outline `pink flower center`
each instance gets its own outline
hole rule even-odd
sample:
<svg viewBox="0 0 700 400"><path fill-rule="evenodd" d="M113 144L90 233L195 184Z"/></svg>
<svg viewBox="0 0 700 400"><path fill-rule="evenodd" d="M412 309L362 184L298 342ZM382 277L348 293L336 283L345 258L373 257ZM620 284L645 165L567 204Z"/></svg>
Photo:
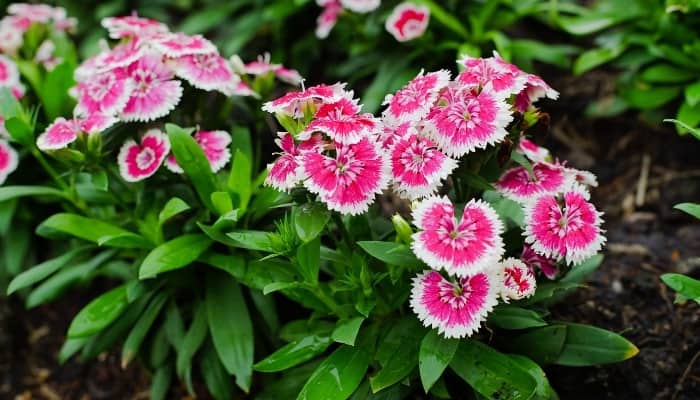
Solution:
<svg viewBox="0 0 700 400"><path fill-rule="evenodd" d="M116 79L112 74L108 74L99 78L96 82L92 82L88 84L87 92L90 97L98 101L102 100L109 92Z"/></svg>
<svg viewBox="0 0 700 400"><path fill-rule="evenodd" d="M145 148L140 151L136 157L136 163L139 169L146 169L151 166L154 161L156 157L154 150L150 148Z"/></svg>

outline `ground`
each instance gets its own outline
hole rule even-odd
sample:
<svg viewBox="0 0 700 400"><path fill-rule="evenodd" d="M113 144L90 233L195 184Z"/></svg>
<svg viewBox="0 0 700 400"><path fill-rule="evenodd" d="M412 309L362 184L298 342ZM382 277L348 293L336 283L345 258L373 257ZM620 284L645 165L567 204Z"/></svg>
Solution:
<svg viewBox="0 0 700 400"><path fill-rule="evenodd" d="M659 275L666 272L683 272L700 279L700 223L671 208L674 203L700 200L700 142L676 135L672 127L647 124L634 113L594 121L581 116L589 99L606 95L612 81L609 75L589 74L586 79L566 77L553 81L553 86L563 88L561 101L545 103L544 107L553 117L549 136L537 139L574 166L591 170L599 176L600 186L595 192L594 201L605 214L608 243L603 264L586 287L554 308L554 318L593 324L622 334L639 347L640 355L625 363L594 368L547 367L546 372L562 399L699 399L700 394L700 308L696 303L674 304L674 293L661 283ZM109 354L87 364L72 360L63 366L58 366L55 358L70 319L89 296L77 293L48 306L25 312L18 299L0 299L0 321L6 328L0 329L0 398L37 399L139 399L148 397L146 373L136 366L120 369L117 354Z"/></svg>

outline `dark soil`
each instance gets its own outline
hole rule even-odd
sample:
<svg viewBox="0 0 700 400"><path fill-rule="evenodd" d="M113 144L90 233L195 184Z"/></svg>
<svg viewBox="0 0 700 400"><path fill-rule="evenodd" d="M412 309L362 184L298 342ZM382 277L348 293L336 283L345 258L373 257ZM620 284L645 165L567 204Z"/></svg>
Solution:
<svg viewBox="0 0 700 400"><path fill-rule="evenodd" d="M608 242L605 261L585 289L580 290L554 309L554 318L592 324L620 333L637 345L641 352L633 359L620 364L594 368L547 367L549 378L562 399L615 399L619 400L672 399L700 399L700 308L696 303L674 304L674 293L661 283L658 275L668 272L682 272L700 279L700 223L672 208L673 204L688 201L700 201L700 142L677 136L670 126L659 128L644 123L634 114L594 121L582 116L587 101L610 92L612 79L609 75L593 73L583 79L563 78L553 82L554 87L563 88L561 100L543 105L552 117L551 136L537 140L574 166L591 170L599 176L600 186L594 193L594 201L605 213ZM148 374L137 366L120 369L118 354L105 354L96 361L84 363L74 359L61 366L55 360L71 318L90 297L88 293L73 293L55 303L26 312L17 299L0 299L0 399L142 399L148 397ZM170 398L187 398L180 394L172 394ZM645 168L649 179L640 179Z"/></svg>

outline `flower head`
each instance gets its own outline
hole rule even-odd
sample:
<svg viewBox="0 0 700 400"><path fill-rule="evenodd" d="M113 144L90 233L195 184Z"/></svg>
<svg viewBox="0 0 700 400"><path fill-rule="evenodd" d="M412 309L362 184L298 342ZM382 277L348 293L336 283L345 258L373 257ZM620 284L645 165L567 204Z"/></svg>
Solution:
<svg viewBox="0 0 700 400"><path fill-rule="evenodd" d="M88 114L99 113L107 115L115 115L123 110L130 98L133 87L133 82L122 69L118 69L95 75L77 84L78 102L76 109L77 114Z"/></svg>
<svg viewBox="0 0 700 400"><path fill-rule="evenodd" d="M472 200L466 204L460 219L455 216L454 205L445 197L432 197L422 201L415 207L413 214L414 224L421 230L413 235L412 248L417 257L424 261L432 268L437 270L443 269L450 273L461 277L473 275L485 270L489 267L497 264L504 252L504 246L500 236L503 231L503 225L493 208L482 200Z"/></svg>
<svg viewBox="0 0 700 400"><path fill-rule="evenodd" d="M139 17L135 14L130 16L114 17L104 18L101 25L108 30L110 38L119 39L130 37L149 37L169 32L167 26L157 21L151 19Z"/></svg>
<svg viewBox="0 0 700 400"><path fill-rule="evenodd" d="M524 203L530 201L538 196L545 194L553 194L562 192L571 186L572 180L564 168L557 165L543 162L538 162L533 164L532 168L533 172L532 175L524 166L519 166L506 171L501 176L495 186L504 196L518 202Z"/></svg>
<svg viewBox="0 0 700 400"><path fill-rule="evenodd" d="M508 105L503 98L485 89L479 93L461 88L450 87L438 98L438 105L431 110L426 119L426 126L440 149L450 155L458 157L475 150L485 148L489 145L501 142L507 136L506 126L511 122L512 118Z"/></svg>
<svg viewBox="0 0 700 400"><path fill-rule="evenodd" d="M413 134L402 138L395 143L390 152L392 179L395 189L401 196L412 200L433 194L442 180L446 179L451 172L457 167L457 162L439 151L431 139Z"/></svg>
<svg viewBox="0 0 700 400"><path fill-rule="evenodd" d="M529 267L533 270L541 272L547 279L553 280L557 277L559 270L555 259L554 260L536 253L530 245L525 244L523 247L523 251L520 259Z"/></svg>
<svg viewBox="0 0 700 400"><path fill-rule="evenodd" d="M531 245L535 252L546 257L558 260L566 259L567 264L577 264L600 251L606 240L603 235L601 213L588 201L586 194L576 187L560 195L549 194L540 196L525 207L525 242Z"/></svg>
<svg viewBox="0 0 700 400"><path fill-rule="evenodd" d="M229 146L231 142L231 137L229 133L225 131L199 131L192 136L202 149L211 166L212 172L217 172L227 164L231 158L231 154ZM170 154L165 161L165 166L171 171L177 173L183 173L182 169L178 164L173 154Z"/></svg>
<svg viewBox="0 0 700 400"><path fill-rule="evenodd" d="M551 155L548 149L539 146L525 137L522 137L519 142L517 147L517 151L521 153L527 157L530 161L535 162L543 163L551 160Z"/></svg>
<svg viewBox="0 0 700 400"><path fill-rule="evenodd" d="M345 98L338 99L338 101L321 105L316 114L314 119L306 128L304 132L307 134L314 132L320 132L324 133L337 142L344 144L354 144L378 131L379 127L378 122L371 114L359 114L360 108L355 101Z"/></svg>
<svg viewBox="0 0 700 400"><path fill-rule="evenodd" d="M0 87L10 87L14 86L18 84L20 78L18 69L15 63L7 57L1 54L0 55Z"/></svg>
<svg viewBox="0 0 700 400"><path fill-rule="evenodd" d="M501 296L506 302L509 300L520 300L534 295L536 288L536 280L533 271L522 261L515 258L508 258L501 263L503 284L501 286Z"/></svg>
<svg viewBox="0 0 700 400"><path fill-rule="evenodd" d="M209 91L216 90L228 95L232 93L239 79L238 75L233 72L227 60L216 53L211 53L207 54L196 54L183 56L175 60L175 73L180 77L188 81L191 85L200 89Z"/></svg>
<svg viewBox="0 0 700 400"><path fill-rule="evenodd" d="M76 72L79 76L83 76L95 72L101 73L110 71L119 68L123 68L138 61L145 53L144 49L140 46L140 42L136 40L132 40L120 44L111 49L106 50L98 54L84 67L86 71L76 70ZM149 57L154 58L154 56Z"/></svg>
<svg viewBox="0 0 700 400"><path fill-rule="evenodd" d="M160 57L153 55L146 55L130 65L126 71L133 82L134 87L126 104L121 113L121 118L126 121L140 121L145 122L154 120L170 113L179 102L182 95L183 90L179 81L173 79L173 74L162 61Z"/></svg>
<svg viewBox="0 0 700 400"><path fill-rule="evenodd" d="M339 16L343 9L342 5L336 0L332 0L330 1L326 1L323 6L324 8L322 12L317 19L317 26L314 34L320 39L324 39L327 38L336 23Z"/></svg>
<svg viewBox="0 0 700 400"><path fill-rule="evenodd" d="M526 75L514 65L506 62L495 53L493 57L487 58L475 58L467 56L458 61L465 69L457 78L459 83L472 88L489 87L493 92L508 95L515 94L519 92L525 87L527 79Z"/></svg>
<svg viewBox="0 0 700 400"><path fill-rule="evenodd" d="M470 336L477 331L487 315L497 303L499 291L498 284L494 278L485 273L478 273L468 277L457 278L455 282L445 279L438 271L425 271L414 278L410 301L411 307L425 326L438 329L441 334L448 338L461 338Z"/></svg>
<svg viewBox="0 0 700 400"><path fill-rule="evenodd" d="M384 113L385 119L387 119L395 124L399 124L405 122L417 122L423 118L428 114L440 91L448 85L450 78L450 73L446 70L440 70L426 74L422 71L404 87L392 95L387 95L383 103L389 106Z"/></svg>
<svg viewBox="0 0 700 400"><path fill-rule="evenodd" d="M17 152L10 146L8 142L4 140L0 140L0 185L4 183L10 173L11 174L18 167L19 159Z"/></svg>
<svg viewBox="0 0 700 400"><path fill-rule="evenodd" d="M324 142L321 135L314 135L297 145L292 135L286 132L281 132L279 138L275 141L282 151L277 159L272 163L268 165L268 175L264 183L281 191L288 191L297 185L301 180L305 178L301 164L301 159L306 152L312 151L319 152L323 148Z"/></svg>
<svg viewBox="0 0 700 400"><path fill-rule="evenodd" d="M201 54L208 54L217 53L217 50L213 43L200 35L187 35L181 32L173 33L168 32L155 37L150 43L156 50L165 56L171 58L178 58L183 56Z"/></svg>
<svg viewBox="0 0 700 400"><path fill-rule="evenodd" d="M304 154L302 160L303 172L308 178L303 182L311 192L319 194L329 209L345 214L355 215L365 212L374 200L376 194L380 193L387 186L389 166L384 154L376 143L368 138L363 138L359 142L352 144L335 143L335 155L326 155L319 152L308 152Z"/></svg>
<svg viewBox="0 0 700 400"><path fill-rule="evenodd" d="M429 9L425 6L418 5L408 2L404 2L395 7L391 14L387 19L385 25L386 30L399 42L403 42L412 40L423 35L428 26L430 15Z"/></svg>
<svg viewBox="0 0 700 400"><path fill-rule="evenodd" d="M541 98L549 98L555 100L559 97L559 93L548 85L543 79L536 75L532 74L525 74L526 78L526 83L524 88L516 95L514 102L514 107L520 112L525 112L527 108Z"/></svg>
<svg viewBox="0 0 700 400"><path fill-rule="evenodd" d="M128 182L137 182L152 176L157 170L163 162L170 150L170 143L167 136L162 132L156 129L151 129L141 139L140 144L131 139L127 140L121 147L118 157L118 162L121 176Z"/></svg>
<svg viewBox="0 0 700 400"><path fill-rule="evenodd" d="M66 148L71 143L75 141L80 130L79 123L72 119L70 120L61 117L58 118L50 125L46 129L37 139L36 143L38 148L43 151L50 150L56 150Z"/></svg>
<svg viewBox="0 0 700 400"><path fill-rule="evenodd" d="M323 104L330 103L338 101L342 98L352 98L352 93L344 90L345 84L337 83L333 85L327 85L323 84L306 88L305 90L294 92L289 92L281 97L265 103L262 108L264 111L275 114L281 114L299 118L303 116L304 109L309 106L313 106L314 109Z"/></svg>

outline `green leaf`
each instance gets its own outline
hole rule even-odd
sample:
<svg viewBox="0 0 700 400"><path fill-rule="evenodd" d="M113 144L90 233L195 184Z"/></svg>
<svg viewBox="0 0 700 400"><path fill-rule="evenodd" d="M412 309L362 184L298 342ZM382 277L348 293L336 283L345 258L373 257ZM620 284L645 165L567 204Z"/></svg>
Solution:
<svg viewBox="0 0 700 400"><path fill-rule="evenodd" d="M121 363L122 368L125 368L135 357L142 343L149 331L153 323L168 299L168 294L165 292L160 292L153 299L138 320L127 337L122 348Z"/></svg>
<svg viewBox="0 0 700 400"><path fill-rule="evenodd" d="M584 282L587 278L589 276L599 268L604 258L603 254L597 254L574 266L564 277L560 279L560 282L567 283L575 283L579 284Z"/></svg>
<svg viewBox="0 0 700 400"><path fill-rule="evenodd" d="M537 383L531 375L518 367L516 363L507 356L475 340L468 339L461 342L457 351L450 364L451 369L480 394L490 399L511 400L521 400L530 399L536 391Z"/></svg>
<svg viewBox="0 0 700 400"><path fill-rule="evenodd" d="M339 322L337 326L332 333L331 337L334 341L345 344L353 347L360 328L362 324L365 319L364 317L358 317L347 320L343 320Z"/></svg>
<svg viewBox="0 0 700 400"><path fill-rule="evenodd" d="M296 259L299 271L305 281L312 283L317 283L320 265L320 238L317 236L314 240L305 243L299 246L297 250Z"/></svg>
<svg viewBox="0 0 700 400"><path fill-rule="evenodd" d="M317 203L309 203L298 206L293 209L293 215L295 227L297 234L302 241L307 242L311 241L321 233L328 222L331 215L324 205Z"/></svg>
<svg viewBox="0 0 700 400"><path fill-rule="evenodd" d="M58 358L59 364L62 365L75 354L82 349L91 338L87 337L81 337L83 338L70 339L66 339L63 344L59 351Z"/></svg>
<svg viewBox="0 0 700 400"><path fill-rule="evenodd" d="M5 127L7 132L12 139L26 147L31 147L34 141L34 129L30 122L18 116L6 119L5 122Z"/></svg>
<svg viewBox="0 0 700 400"><path fill-rule="evenodd" d="M164 400L168 393L171 384L173 371L172 370L172 365L166 363L158 368L153 376L150 388L150 400Z"/></svg>
<svg viewBox="0 0 700 400"><path fill-rule="evenodd" d="M692 84L686 86L684 92L686 101L690 106L694 106L700 103L700 80Z"/></svg>
<svg viewBox="0 0 700 400"><path fill-rule="evenodd" d="M239 285L236 281L220 273L207 273L206 307L209 325L216 350L228 373L236 376L236 384L247 393L250 388L252 373L254 343L252 325L246 304Z"/></svg>
<svg viewBox="0 0 700 400"><path fill-rule="evenodd" d="M173 197L167 202L161 211L158 216L158 222L161 226L167 221L175 216L184 212L191 208L186 202L181 199L177 197Z"/></svg>
<svg viewBox="0 0 700 400"><path fill-rule="evenodd" d="M556 295L566 294L568 292L574 289L582 287L581 284L570 282L546 282L548 283L539 284L535 293L532 297L527 298L518 302L521 305L529 305L549 301Z"/></svg>
<svg viewBox="0 0 700 400"><path fill-rule="evenodd" d="M93 300L76 315L70 325L67 335L70 339L93 335L106 327L122 314L128 304L126 293L127 285L121 285L101 295Z"/></svg>
<svg viewBox="0 0 700 400"><path fill-rule="evenodd" d="M424 335L424 330L413 316L403 319L393 326L389 332L379 343L375 357L382 367L375 375L369 378L371 390L374 394L393 385L401 381L409 375L417 366L419 359L419 347Z"/></svg>
<svg viewBox="0 0 700 400"><path fill-rule="evenodd" d="M21 197L34 196L45 196L63 198L69 198L63 191L46 186L5 186L0 188L0 202L1 202Z"/></svg>
<svg viewBox="0 0 700 400"><path fill-rule="evenodd" d="M567 329L566 339L562 351L554 363L569 366L587 366L605 364L619 362L630 358L636 355L639 351L637 347L623 337L615 333L602 329L586 325L569 323L563 323Z"/></svg>
<svg viewBox="0 0 700 400"><path fill-rule="evenodd" d="M507 305L503 304L495 308L492 313L488 315L488 323L502 329L516 330L548 325L535 311L511 305Z"/></svg>
<svg viewBox="0 0 700 400"><path fill-rule="evenodd" d="M698 75L694 72L683 68L679 68L669 64L663 63L658 63L645 68L639 75L642 80L651 83L682 83L691 80Z"/></svg>
<svg viewBox="0 0 700 400"><path fill-rule="evenodd" d="M49 121L53 120L63 115L69 115L73 108L75 101L68 95L69 89L75 85L73 77L73 71L75 67L72 62L63 62L47 73L41 88L38 92L42 105Z"/></svg>
<svg viewBox="0 0 700 400"><path fill-rule="evenodd" d="M674 99L681 93L681 86L654 86L641 82L636 82L630 86L623 88L620 93L622 98L629 104L634 107L644 110L654 109L660 107Z"/></svg>
<svg viewBox="0 0 700 400"><path fill-rule="evenodd" d="M215 211L211 199L211 193L217 191L217 183L209 162L202 149L191 136L192 129L185 129L173 124L167 123L165 127L169 137L173 153L177 162L182 168L186 176L190 178L203 204L211 211Z"/></svg>
<svg viewBox="0 0 700 400"><path fill-rule="evenodd" d="M305 362L313 358L327 349L331 343L330 337L314 335L302 338L291 342L277 350L272 354L257 363L253 367L254 370L262 372L276 372L288 369Z"/></svg>
<svg viewBox="0 0 700 400"><path fill-rule="evenodd" d="M233 203L230 195L228 192L218 191L211 194L211 200L217 214L220 215L225 215L233 210Z"/></svg>
<svg viewBox="0 0 700 400"><path fill-rule="evenodd" d="M242 211L246 210L248 204L252 193L252 165L251 161L245 153L238 149L236 149L233 160L228 182L228 189L236 198L235 207L241 209Z"/></svg>
<svg viewBox="0 0 700 400"><path fill-rule="evenodd" d="M187 234L171 240L158 246L149 253L143 261L139 270L139 279L144 279L151 278L160 273L177 269L182 268L192 263L210 247L213 242L205 235L201 234Z"/></svg>
<svg viewBox="0 0 700 400"><path fill-rule="evenodd" d="M445 369L451 362L457 350L460 340L444 338L438 334L437 330L433 329L426 334L421 343L419 354L419 370L422 384L426 394L442 375Z"/></svg>
<svg viewBox="0 0 700 400"><path fill-rule="evenodd" d="M557 400L558 398L555 391L551 386L547 378L545 373L539 365L527 357L517 354L508 354L509 357L522 369L528 372L537 382L537 388L534 400Z"/></svg>
<svg viewBox="0 0 700 400"><path fill-rule="evenodd" d="M691 106L687 101L683 101L677 112L676 119L683 122L687 125L693 127L697 127L700 123L700 104L696 104L695 106ZM676 125L676 128L679 134L684 135L690 131L686 129L680 125Z"/></svg>
<svg viewBox="0 0 700 400"><path fill-rule="evenodd" d="M234 241L229 245L236 247L252 250L264 251L273 253L277 252L280 247L281 240L277 234L270 232L246 230L233 231L225 235Z"/></svg>
<svg viewBox="0 0 700 400"><path fill-rule="evenodd" d="M669 273L661 275L661 279L670 287L686 298L694 300L696 302L700 303L700 281L691 278L682 274Z"/></svg>
<svg viewBox="0 0 700 400"><path fill-rule="evenodd" d="M575 75L580 75L614 59L620 56L625 51L626 45L618 44L611 47L597 48L591 49L584 52L575 60L573 67L573 71Z"/></svg>
<svg viewBox="0 0 700 400"><path fill-rule="evenodd" d="M262 291L264 295L267 295L274 292L282 290L300 287L302 283L295 281L291 281L287 282L273 282L268 284L263 287Z"/></svg>
<svg viewBox="0 0 700 400"><path fill-rule="evenodd" d="M208 332L208 321L206 305L203 301L198 306L194 308L193 319L190 326L185 335L182 341L182 345L176 350L178 351L176 363L176 369L178 376L183 377L190 366L194 356L204 341Z"/></svg>
<svg viewBox="0 0 700 400"><path fill-rule="evenodd" d="M202 356L200 372L201 372L207 387L216 400L229 400L233 398L233 388L231 384L230 379L215 350L211 345L207 345L204 349Z"/></svg>
<svg viewBox="0 0 700 400"><path fill-rule="evenodd" d="M370 362L370 356L367 350L361 347L343 346L336 350L322 362L309 378L298 395L296 400L311 400L324 399L343 400L348 398L356 389L364 378Z"/></svg>
<svg viewBox="0 0 700 400"><path fill-rule="evenodd" d="M98 244L107 244L111 247L128 248L150 248L151 244L143 237L139 235L114 225L104 222L100 220L67 213L60 213L52 216L40 224L37 228L37 233L42 236L51 236L55 232L59 232L71 235Z"/></svg>
<svg viewBox="0 0 700 400"><path fill-rule="evenodd" d="M356 243L370 255L386 263L411 269L422 267L424 264L415 256L410 248L403 244L393 242L375 241L361 241Z"/></svg>
<svg viewBox="0 0 700 400"><path fill-rule="evenodd" d="M692 134L696 139L700 140L700 129L690 126L684 122L679 120L673 119L665 119L662 121L667 122L672 122L686 130Z"/></svg>
<svg viewBox="0 0 700 400"><path fill-rule="evenodd" d="M692 203L682 203L675 205L674 208L682 211L698 219L700 219L700 204Z"/></svg>
<svg viewBox="0 0 700 400"><path fill-rule="evenodd" d="M511 351L523 354L534 360L540 364L549 364L555 362L563 348L567 333L567 327L561 324L557 324L534 329L510 339L504 346Z"/></svg>

